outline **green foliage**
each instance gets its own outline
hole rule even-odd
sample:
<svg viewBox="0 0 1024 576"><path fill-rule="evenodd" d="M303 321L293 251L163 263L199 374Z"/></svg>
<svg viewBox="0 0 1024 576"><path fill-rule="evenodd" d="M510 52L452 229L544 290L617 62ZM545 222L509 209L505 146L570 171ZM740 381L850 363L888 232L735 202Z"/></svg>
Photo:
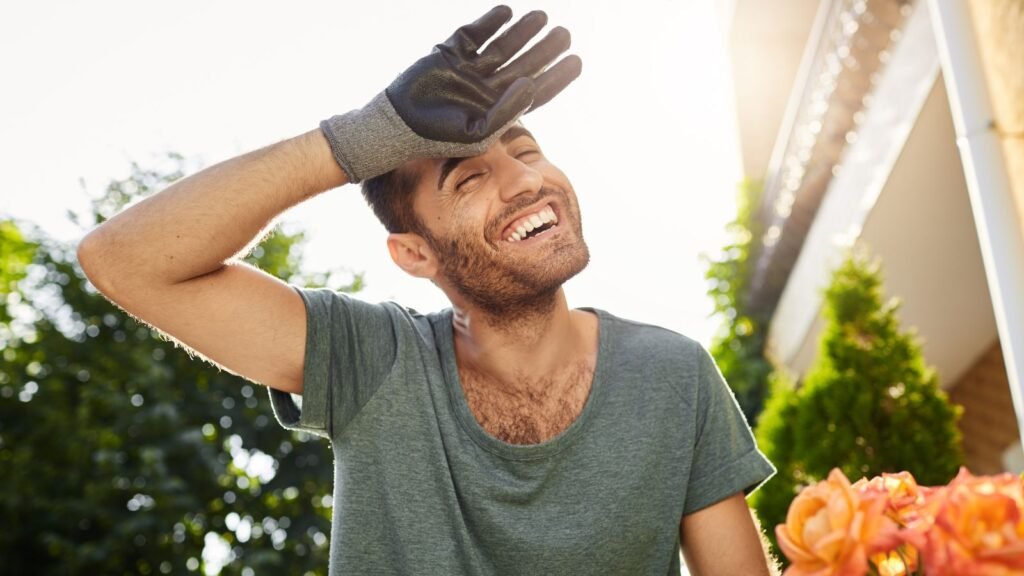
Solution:
<svg viewBox="0 0 1024 576"><path fill-rule="evenodd" d="M802 462L795 452L797 430L793 423L797 420L799 398L793 386L782 372L773 372L770 379L769 394L755 432L758 447L769 459L777 469L777 473L751 496L748 502L755 511L774 549L775 556L785 562L785 557L778 548L774 528L778 524L784 522L790 502L803 486L796 478L804 478Z"/></svg>
<svg viewBox="0 0 1024 576"><path fill-rule="evenodd" d="M32 262L38 248L38 243L27 241L21 231L12 221L0 220L0 264L0 295L5 301L9 300L9 295L16 292L18 283L25 277L28 267ZM6 306L0 306L0 326L8 324L12 319Z"/></svg>
<svg viewBox="0 0 1024 576"><path fill-rule="evenodd" d="M0 220L0 486L0 519L0 574L189 574L216 564L202 555L207 539L222 540L234 556L222 574L326 574L333 468L329 445L316 438L284 430L273 420L267 392L260 386L191 358L166 337L110 303L86 280L75 259L76 246L53 240L29 224ZM299 273L303 234L274 233L253 249L244 260L295 285L324 286L341 277L336 273L311 277ZM129 202L159 190L183 174L180 169L169 172L143 171L135 164L130 178L113 182L94 204L87 229L120 211ZM359 288L359 277L347 289ZM171 154L180 167L183 158Z"/></svg>
<svg viewBox="0 0 1024 576"><path fill-rule="evenodd" d="M724 320L722 327L711 343L709 350L734 393L749 423L755 424L760 416L767 390L772 366L763 354L768 318L764 312L751 309L745 298L749 287L751 274L758 244L755 240L761 236L760 226L754 213L761 191L761 185L745 180L738 191L738 215L727 227L734 239L716 260L704 259L708 267L705 276L708 282L708 294L714 302L715 310Z"/></svg>
<svg viewBox="0 0 1024 576"><path fill-rule="evenodd" d="M833 467L838 467L852 480L874 476L884 472L910 471L921 485L945 484L955 475L963 459L957 422L963 409L950 403L946 394L939 388L936 371L926 366L914 333L901 333L896 315L900 303L894 298L883 304L879 261L870 262L863 254L850 253L835 272L825 294L824 312L826 324L815 362L799 390L780 377L773 382L772 392L755 433L759 446L780 472L753 495L751 501L774 543L774 525L784 522L789 503L802 487L824 479Z"/></svg>

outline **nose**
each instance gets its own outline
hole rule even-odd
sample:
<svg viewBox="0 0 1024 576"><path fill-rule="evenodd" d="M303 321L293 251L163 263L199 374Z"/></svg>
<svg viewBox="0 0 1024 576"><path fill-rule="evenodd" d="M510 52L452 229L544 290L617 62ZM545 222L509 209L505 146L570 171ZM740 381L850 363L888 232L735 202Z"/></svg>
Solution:
<svg viewBox="0 0 1024 576"><path fill-rule="evenodd" d="M496 160L500 167L498 171L501 175L500 186L500 194L503 201L511 203L519 194L537 194L543 186L543 175L529 164L522 161L509 154L502 152Z"/></svg>

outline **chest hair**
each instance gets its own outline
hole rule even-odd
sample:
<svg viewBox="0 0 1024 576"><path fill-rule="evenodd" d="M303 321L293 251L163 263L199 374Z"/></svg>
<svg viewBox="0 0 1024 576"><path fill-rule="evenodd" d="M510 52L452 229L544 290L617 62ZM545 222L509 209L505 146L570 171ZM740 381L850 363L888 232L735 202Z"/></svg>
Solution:
<svg viewBox="0 0 1024 576"><path fill-rule="evenodd" d="M531 380L522 375L514 385L505 385L478 373L460 370L460 377L468 404L477 422L492 436L512 444L537 444L555 437L571 425L579 415L589 395L593 374L593 365L587 362L581 362L554 376Z"/></svg>

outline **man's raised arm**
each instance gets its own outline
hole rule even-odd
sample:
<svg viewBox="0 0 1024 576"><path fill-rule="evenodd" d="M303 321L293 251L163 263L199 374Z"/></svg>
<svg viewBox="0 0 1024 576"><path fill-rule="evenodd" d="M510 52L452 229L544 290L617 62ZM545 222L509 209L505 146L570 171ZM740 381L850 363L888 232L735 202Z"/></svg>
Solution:
<svg viewBox="0 0 1024 576"><path fill-rule="evenodd" d="M243 254L277 216L289 208L324 191L345 184L348 178L334 160L328 143L321 131L314 129L306 133L219 163L176 182L161 192L145 199L117 214L86 235L79 247L82 263L91 281L102 290L117 293L183 282L218 270L236 255Z"/></svg>
<svg viewBox="0 0 1024 576"><path fill-rule="evenodd" d="M507 62L547 23L543 12L530 12L478 52L511 17L511 9L500 5L473 23L460 27L450 38L415 63L364 107L323 121L318 129L213 165L122 211L85 236L78 249L79 262L90 280L107 298L213 363L258 383L301 394L307 318L302 300L288 284L237 259L255 245L275 218L287 209L328 189L383 174L414 158L468 156L481 153L523 113L548 101L579 74L580 60L573 55L544 70L569 44L568 32L558 27L513 62Z"/></svg>
<svg viewBox="0 0 1024 576"><path fill-rule="evenodd" d="M256 382L291 392L301 393L305 331L305 310L300 298L287 284L235 258L249 251L275 217L296 204L347 181L347 177L334 160L326 138L318 129L213 165L120 212L89 233L78 246L78 259L89 280L111 301L213 363Z"/></svg>

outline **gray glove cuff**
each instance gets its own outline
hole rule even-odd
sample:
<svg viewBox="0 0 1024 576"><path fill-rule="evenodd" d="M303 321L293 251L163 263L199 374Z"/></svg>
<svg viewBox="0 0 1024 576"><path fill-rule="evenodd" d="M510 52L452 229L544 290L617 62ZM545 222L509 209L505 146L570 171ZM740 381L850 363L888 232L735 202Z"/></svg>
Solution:
<svg viewBox="0 0 1024 576"><path fill-rule="evenodd" d="M483 141L470 144L453 143L426 139L414 133L403 121L383 91L362 108L320 121L320 127L330 145L334 158L347 176L350 183L354 183L383 174L414 158L431 157L465 157L483 153L509 127L518 121L518 116Z"/></svg>

